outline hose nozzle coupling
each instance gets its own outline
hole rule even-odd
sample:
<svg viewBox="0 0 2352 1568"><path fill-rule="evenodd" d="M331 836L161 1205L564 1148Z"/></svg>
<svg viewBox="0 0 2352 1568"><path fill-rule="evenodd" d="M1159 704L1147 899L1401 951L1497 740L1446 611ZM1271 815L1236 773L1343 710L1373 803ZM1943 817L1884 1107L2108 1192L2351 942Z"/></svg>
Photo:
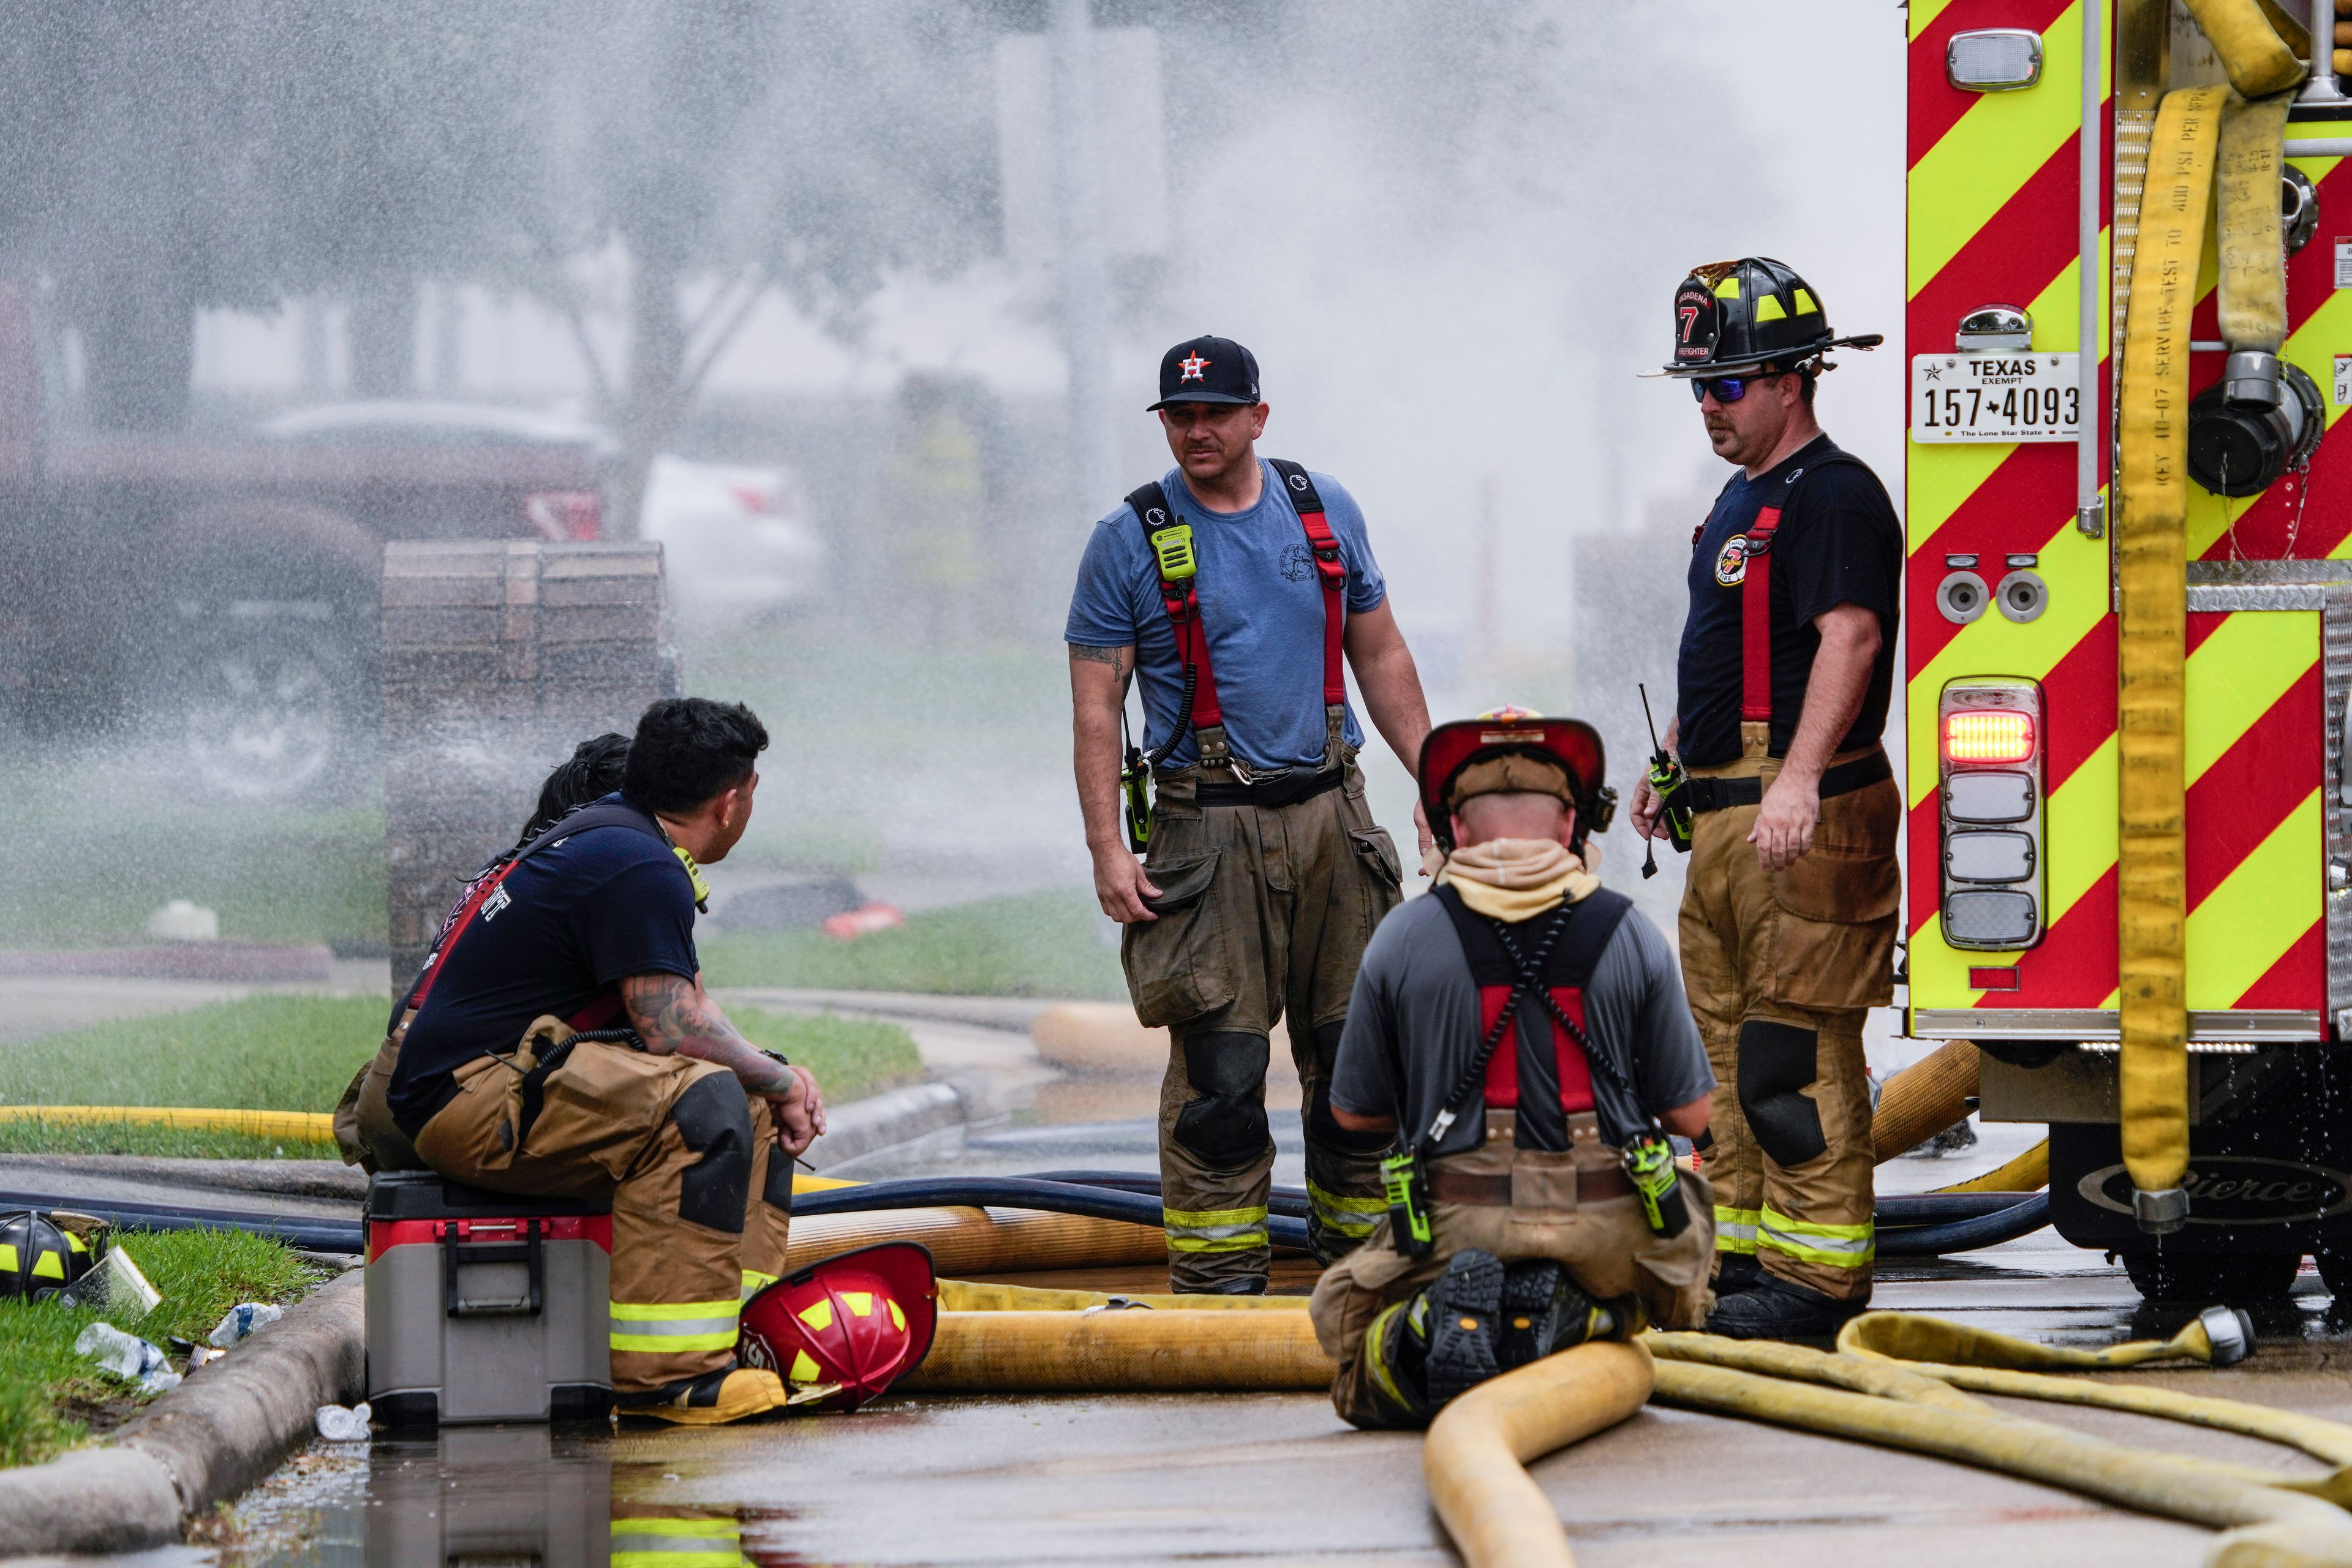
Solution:
<svg viewBox="0 0 2352 1568"><path fill-rule="evenodd" d="M2201 1311L2196 1322L2204 1330L2210 1346L2210 1364L2218 1367L2234 1364L2252 1353L2254 1342L2252 1320L2245 1310L2215 1304Z"/></svg>
<svg viewBox="0 0 2352 1568"><path fill-rule="evenodd" d="M2189 1198L2185 1189L2177 1187L2157 1191L2136 1190L2133 1196L2134 1215L2140 1229L2149 1234L2163 1235L2178 1231L2185 1226L2189 1213Z"/></svg>
<svg viewBox="0 0 2352 1568"><path fill-rule="evenodd" d="M2278 406L2283 400L2280 361L2274 353L2253 350L2231 352L2226 359L2223 379L2225 402L2232 405L2271 408Z"/></svg>

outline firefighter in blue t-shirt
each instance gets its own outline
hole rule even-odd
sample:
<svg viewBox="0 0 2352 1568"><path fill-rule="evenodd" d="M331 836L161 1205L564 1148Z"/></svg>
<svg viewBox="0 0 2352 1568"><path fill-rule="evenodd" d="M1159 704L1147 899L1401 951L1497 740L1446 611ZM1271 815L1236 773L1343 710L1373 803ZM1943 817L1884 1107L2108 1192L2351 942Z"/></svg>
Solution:
<svg viewBox="0 0 2352 1568"><path fill-rule="evenodd" d="M1346 668L1352 668L1373 723L1409 769L1429 728L1425 701L1355 503L1333 479L1255 452L1267 416L1253 356L1238 343L1206 336L1171 348L1161 364L1158 409L1177 466L1094 528L1068 618L1076 782L1100 907L1126 928L1121 954L1139 1021L1175 1037L1160 1104L1160 1157L1171 1286L1181 1292L1263 1293L1271 1264L1265 1210L1275 1150L1262 1100L1273 1026L1285 1017L1303 1087L1311 1247L1327 1262L1368 1236L1381 1209L1378 1141L1349 1132L1331 1121L1325 1095L1357 965L1371 930L1402 895L1398 850L1370 814L1355 758L1363 738L1346 695ZM1130 679L1141 684L1144 746L1122 752L1125 693ZM1133 821L1150 778L1149 858L1120 824L1123 775Z"/></svg>

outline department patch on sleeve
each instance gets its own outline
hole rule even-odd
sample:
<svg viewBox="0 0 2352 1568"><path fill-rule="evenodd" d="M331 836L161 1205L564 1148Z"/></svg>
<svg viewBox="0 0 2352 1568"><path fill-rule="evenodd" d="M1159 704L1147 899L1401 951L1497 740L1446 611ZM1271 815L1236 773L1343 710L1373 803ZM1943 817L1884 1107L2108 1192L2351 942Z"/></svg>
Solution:
<svg viewBox="0 0 2352 1568"><path fill-rule="evenodd" d="M1733 533L1724 543L1715 564L1715 576L1719 584L1728 587L1738 585L1744 580L1748 543L1745 533Z"/></svg>

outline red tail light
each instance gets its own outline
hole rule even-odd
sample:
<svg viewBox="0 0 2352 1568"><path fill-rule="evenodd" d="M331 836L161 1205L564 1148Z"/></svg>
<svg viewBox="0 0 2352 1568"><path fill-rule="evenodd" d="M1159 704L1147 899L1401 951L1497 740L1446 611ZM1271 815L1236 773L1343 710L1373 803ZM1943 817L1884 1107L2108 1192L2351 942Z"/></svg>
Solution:
<svg viewBox="0 0 2352 1568"><path fill-rule="evenodd" d="M558 490L533 492L524 498L525 515L538 537L550 542L595 541L601 533L601 497L594 491Z"/></svg>
<svg viewBox="0 0 2352 1568"><path fill-rule="evenodd" d="M2033 757L2035 738L2032 717L2025 712L2001 710L1968 710L1948 712L1943 719L1943 749L1946 761L1961 763L2016 763Z"/></svg>

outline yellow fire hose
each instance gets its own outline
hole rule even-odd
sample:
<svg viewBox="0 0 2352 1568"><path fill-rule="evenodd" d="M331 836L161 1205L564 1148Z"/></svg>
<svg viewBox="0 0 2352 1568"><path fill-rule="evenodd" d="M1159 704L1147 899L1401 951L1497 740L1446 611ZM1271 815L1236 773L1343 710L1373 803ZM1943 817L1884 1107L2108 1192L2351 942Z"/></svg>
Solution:
<svg viewBox="0 0 2352 1568"><path fill-rule="evenodd" d="M331 1144L334 1142L331 1114L226 1109L29 1105L0 1105L0 1121L37 1121L65 1124L124 1123L188 1130L235 1132L289 1141Z"/></svg>
<svg viewBox="0 0 2352 1568"><path fill-rule="evenodd" d="M2119 591L2119 937L2121 1142L2143 1226L2176 1226L2186 1219L2187 1080L2185 979L2184 731L2187 347L2226 88L2216 86L2169 92L2161 102L2152 142L2126 321L2120 407L2120 468L2115 541ZM2250 0L2202 0L2197 14L2216 16L2210 37L2224 37L2232 13L2254 13Z"/></svg>
<svg viewBox="0 0 2352 1568"><path fill-rule="evenodd" d="M941 1207L799 1217L791 1225L785 1273L844 1251L888 1241L915 1241L929 1248L941 1273L977 1274L1143 1263L1165 1263L1167 1240L1160 1228L1118 1221L1010 1208Z"/></svg>
<svg viewBox="0 0 2352 1568"><path fill-rule="evenodd" d="M942 1311L932 1348L918 1371L895 1387L927 1393L1203 1391L1323 1391L1329 1387L1333 1371L1305 1313L1128 1310L1077 1312L1064 1310Z"/></svg>
<svg viewBox="0 0 2352 1568"><path fill-rule="evenodd" d="M1529 1461L1622 1421L1641 1407L1653 1393L1654 1363L1641 1343L1600 1342L1581 1345L1483 1384L1448 1404L1432 1425L1423 1446L1424 1480L1433 1506L1466 1563L1569 1568L1574 1563L1555 1508L1523 1467Z"/></svg>

